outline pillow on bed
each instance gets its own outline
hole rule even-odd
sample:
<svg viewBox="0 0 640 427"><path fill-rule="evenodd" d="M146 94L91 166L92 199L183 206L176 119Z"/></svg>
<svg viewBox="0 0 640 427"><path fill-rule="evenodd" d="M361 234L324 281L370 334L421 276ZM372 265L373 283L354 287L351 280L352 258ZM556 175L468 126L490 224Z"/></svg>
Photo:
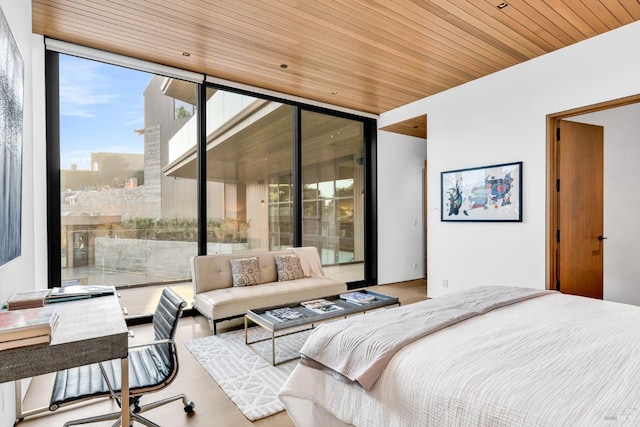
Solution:
<svg viewBox="0 0 640 427"><path fill-rule="evenodd" d="M252 258L230 259L231 270L232 274L232 283L234 287L238 287L255 285L263 283L258 257L250 257Z"/></svg>
<svg viewBox="0 0 640 427"><path fill-rule="evenodd" d="M293 255L276 255L275 257L276 265L277 269L278 281L285 281L304 278L304 274L299 256L297 254Z"/></svg>

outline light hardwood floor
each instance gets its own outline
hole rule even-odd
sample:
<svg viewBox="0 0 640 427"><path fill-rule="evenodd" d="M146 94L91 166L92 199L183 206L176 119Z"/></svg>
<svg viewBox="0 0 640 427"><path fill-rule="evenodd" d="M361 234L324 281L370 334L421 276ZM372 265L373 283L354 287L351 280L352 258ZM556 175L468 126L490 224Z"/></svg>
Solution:
<svg viewBox="0 0 640 427"><path fill-rule="evenodd" d="M195 412L190 415L185 414L181 402L177 401L147 412L145 416L162 426L239 427L243 426L286 427L294 425L285 411L254 422L248 421L185 347L184 343L189 340L210 335L211 331L207 321L200 315L180 318L176 339L178 346L180 369L178 376L174 382L164 390L150 395L142 401L151 401L174 394L185 393L195 402ZM19 427L42 427L61 426L65 421L118 410L111 399L94 399L94 400L60 409L56 412L28 417L16 425ZM426 299L426 282L422 280L411 281L373 287L376 291L399 297L402 306ZM53 378L51 374L34 378L26 394L24 404L26 409L41 407L48 404ZM152 327L148 324L131 327L136 337L131 341L142 343L150 340L152 336ZM124 301L131 300L133 296L125 291L120 292ZM98 426L111 426L111 422L91 424ZM220 333L224 333L225 325L220 323ZM225 330L233 329L232 325Z"/></svg>

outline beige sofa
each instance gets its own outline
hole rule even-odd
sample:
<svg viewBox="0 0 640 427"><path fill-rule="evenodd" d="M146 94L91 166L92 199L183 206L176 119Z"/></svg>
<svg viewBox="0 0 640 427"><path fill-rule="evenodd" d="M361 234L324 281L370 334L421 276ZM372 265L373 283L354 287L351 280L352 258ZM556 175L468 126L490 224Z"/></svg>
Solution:
<svg viewBox="0 0 640 427"><path fill-rule="evenodd" d="M316 247L302 247L285 250L218 255L195 256L191 260L192 281L194 289L194 307L209 320L214 334L218 333L215 325L219 322L243 316L247 310L308 300L337 294L347 291L346 283L324 276ZM258 285L233 287L230 259L258 257L263 283ZM283 281L278 281L275 255L298 254L305 278Z"/></svg>

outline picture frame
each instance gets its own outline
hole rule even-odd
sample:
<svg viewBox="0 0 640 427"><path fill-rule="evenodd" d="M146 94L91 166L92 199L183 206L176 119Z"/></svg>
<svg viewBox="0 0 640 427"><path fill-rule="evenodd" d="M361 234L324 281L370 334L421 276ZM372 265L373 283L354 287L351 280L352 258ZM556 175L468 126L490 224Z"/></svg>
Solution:
<svg viewBox="0 0 640 427"><path fill-rule="evenodd" d="M441 172L441 222L522 222L522 162L515 162Z"/></svg>
<svg viewBox="0 0 640 427"><path fill-rule="evenodd" d="M24 66L23 59L1 8L0 9L0 205L3 211L0 217L0 267L21 255L22 205L22 161L24 94Z"/></svg>

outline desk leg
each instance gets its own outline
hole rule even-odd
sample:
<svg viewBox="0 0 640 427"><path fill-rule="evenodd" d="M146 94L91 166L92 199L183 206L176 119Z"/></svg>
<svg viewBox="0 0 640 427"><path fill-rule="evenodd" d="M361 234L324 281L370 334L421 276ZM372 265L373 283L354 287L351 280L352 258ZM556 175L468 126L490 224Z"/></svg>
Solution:
<svg viewBox="0 0 640 427"><path fill-rule="evenodd" d="M16 420L16 424L20 420L24 418L23 414L22 393L21 379L15 381L15 404Z"/></svg>
<svg viewBox="0 0 640 427"><path fill-rule="evenodd" d="M15 424L27 417L49 411L49 407L45 406L40 408L24 411L22 399L22 379L14 381L15 387L15 399L16 417Z"/></svg>
<svg viewBox="0 0 640 427"><path fill-rule="evenodd" d="M128 363L128 357L121 358L121 400L122 422L122 427L130 427L130 417L129 394L129 386Z"/></svg>

